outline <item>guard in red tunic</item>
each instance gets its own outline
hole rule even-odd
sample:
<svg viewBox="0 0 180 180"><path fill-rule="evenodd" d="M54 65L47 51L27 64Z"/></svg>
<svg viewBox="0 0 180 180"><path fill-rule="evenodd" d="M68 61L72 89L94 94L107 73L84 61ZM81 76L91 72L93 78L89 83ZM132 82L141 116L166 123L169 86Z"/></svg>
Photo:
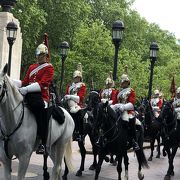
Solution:
<svg viewBox="0 0 180 180"><path fill-rule="evenodd" d="M37 63L30 65L30 66L23 80L13 80L14 82L19 88L20 93L25 96L25 98L28 102L33 113L35 114L38 126L38 134L42 140L42 143L45 147L48 133L48 128L47 111L48 103L50 98L49 95L49 87L53 79L54 73L54 69L52 65L52 64L46 62L48 53L48 49L44 44L40 44L36 49L36 53Z"/></svg>
<svg viewBox="0 0 180 180"><path fill-rule="evenodd" d="M163 104L163 99L160 98L160 94L159 90L155 90L154 93L154 95L150 102L153 112L155 117L158 118L160 114L161 109Z"/></svg>
<svg viewBox="0 0 180 180"><path fill-rule="evenodd" d="M128 86L130 86L130 81L127 75L125 74L124 74L121 76L120 85L121 88L117 96L117 99L119 103L110 106L116 111L120 111L121 112L122 120L128 122L130 129L129 134L132 139L132 143L134 151L139 150L139 146L137 142L136 133L136 129L135 125L136 121L135 115L134 106L136 99L136 95L134 89Z"/></svg>
<svg viewBox="0 0 180 180"><path fill-rule="evenodd" d="M117 95L118 91L114 88L114 82L112 78L112 72L110 71L109 75L106 80L105 82L106 88L100 92L101 102L106 103L104 102L108 101L109 105L114 104L118 103L117 102Z"/></svg>
<svg viewBox="0 0 180 180"><path fill-rule="evenodd" d="M82 123L83 118L77 118L79 114L80 116L80 111L84 106L84 102L87 88L86 87L85 83L82 82L82 72L78 70L75 70L73 74L73 82L67 86L66 90L66 94L64 97L65 101L66 99L69 107L69 110L72 116L75 121L75 132L78 139L74 139L77 140L83 140L83 137L79 136L83 134L83 121ZM87 121L88 115L89 114L85 113L84 120L85 121Z"/></svg>
<svg viewBox="0 0 180 180"><path fill-rule="evenodd" d="M178 122L179 124L180 118L180 87L178 87L176 91L176 96L174 100L173 105L174 111Z"/></svg>

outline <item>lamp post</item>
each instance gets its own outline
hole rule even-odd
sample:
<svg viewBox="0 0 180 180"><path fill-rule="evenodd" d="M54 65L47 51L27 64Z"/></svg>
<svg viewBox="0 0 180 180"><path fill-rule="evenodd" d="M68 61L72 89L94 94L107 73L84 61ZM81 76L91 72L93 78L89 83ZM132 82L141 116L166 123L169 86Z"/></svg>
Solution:
<svg viewBox="0 0 180 180"><path fill-rule="evenodd" d="M13 22L9 22L6 27L7 41L8 39L9 47L9 51L8 66L8 74L10 77L11 67L11 61L12 51L12 47L16 39L17 34L17 30L18 28L16 24L12 21Z"/></svg>
<svg viewBox="0 0 180 180"><path fill-rule="evenodd" d="M62 98L63 90L62 85L63 87L64 72L64 64L65 60L67 57L69 49L69 44L65 41L61 43L60 48L60 54L62 62L61 69L61 74L60 89L60 98Z"/></svg>
<svg viewBox="0 0 180 180"><path fill-rule="evenodd" d="M149 84L148 99L150 100L152 93L152 88L153 74L154 65L157 59L157 52L159 49L159 48L156 42L152 42L150 46L150 60L151 64L150 69L150 75Z"/></svg>
<svg viewBox="0 0 180 180"><path fill-rule="evenodd" d="M116 80L117 68L118 53L120 45L122 41L124 29L124 23L122 21L118 20L114 22L112 26L112 40L115 47L114 65L113 72L113 78L114 82Z"/></svg>

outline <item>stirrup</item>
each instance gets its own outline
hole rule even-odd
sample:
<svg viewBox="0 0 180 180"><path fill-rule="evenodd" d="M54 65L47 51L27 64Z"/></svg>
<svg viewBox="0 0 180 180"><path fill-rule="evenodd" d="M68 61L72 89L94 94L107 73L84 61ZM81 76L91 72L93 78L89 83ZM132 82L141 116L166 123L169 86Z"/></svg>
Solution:
<svg viewBox="0 0 180 180"><path fill-rule="evenodd" d="M44 156L45 152L45 148L44 145L40 144L38 147L37 151L36 149L36 154L43 154Z"/></svg>

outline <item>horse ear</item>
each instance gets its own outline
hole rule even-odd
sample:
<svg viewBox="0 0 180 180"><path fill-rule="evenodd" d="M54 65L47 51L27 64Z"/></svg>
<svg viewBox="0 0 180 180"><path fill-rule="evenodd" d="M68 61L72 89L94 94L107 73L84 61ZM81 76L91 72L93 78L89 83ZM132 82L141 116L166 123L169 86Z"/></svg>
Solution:
<svg viewBox="0 0 180 180"><path fill-rule="evenodd" d="M7 72L8 68L8 64L6 63L3 69L3 74L4 76Z"/></svg>

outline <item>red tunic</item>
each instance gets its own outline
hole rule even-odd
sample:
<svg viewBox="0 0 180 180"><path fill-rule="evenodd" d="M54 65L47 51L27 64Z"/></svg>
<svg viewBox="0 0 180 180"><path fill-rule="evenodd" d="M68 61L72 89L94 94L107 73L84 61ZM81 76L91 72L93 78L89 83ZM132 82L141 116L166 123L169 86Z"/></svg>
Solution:
<svg viewBox="0 0 180 180"><path fill-rule="evenodd" d="M81 82L77 83L73 83L68 85L66 89L66 95L75 95L79 96L80 100L78 104L81 108L82 107L84 106L84 101L86 93L86 91L87 89L85 84Z"/></svg>
<svg viewBox="0 0 180 180"><path fill-rule="evenodd" d="M43 100L47 101L48 103L49 99L49 86L51 82L53 79L54 73L54 69L52 65L53 64L48 63L48 65L39 70L33 74L31 76L32 71L38 67L38 66L42 66L38 64L34 64L30 65L28 70L23 80L22 81L22 86L26 86L33 83L38 82L38 83L40 86Z"/></svg>

